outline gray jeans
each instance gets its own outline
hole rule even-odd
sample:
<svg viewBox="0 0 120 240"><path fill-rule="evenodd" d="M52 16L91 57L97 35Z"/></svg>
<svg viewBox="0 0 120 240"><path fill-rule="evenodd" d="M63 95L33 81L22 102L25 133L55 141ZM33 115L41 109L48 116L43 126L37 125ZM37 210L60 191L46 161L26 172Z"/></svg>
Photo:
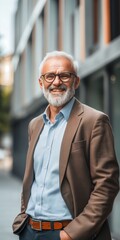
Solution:
<svg viewBox="0 0 120 240"><path fill-rule="evenodd" d="M19 236L19 240L60 240L60 230L53 230L43 231L39 231L33 230L29 224L27 224L20 234Z"/></svg>

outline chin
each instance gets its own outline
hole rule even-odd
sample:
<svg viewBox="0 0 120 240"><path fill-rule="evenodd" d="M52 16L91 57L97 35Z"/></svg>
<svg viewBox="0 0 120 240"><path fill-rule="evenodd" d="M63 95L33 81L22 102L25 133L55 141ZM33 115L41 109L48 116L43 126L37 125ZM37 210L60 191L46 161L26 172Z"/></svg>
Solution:
<svg viewBox="0 0 120 240"><path fill-rule="evenodd" d="M58 97L59 98L56 98L49 100L49 102L52 106L56 107L60 107L66 104L69 100L67 99L62 99Z"/></svg>
<svg viewBox="0 0 120 240"><path fill-rule="evenodd" d="M55 93L51 94L51 97L54 98L60 98L64 96L64 93L58 93L54 94Z"/></svg>
<svg viewBox="0 0 120 240"><path fill-rule="evenodd" d="M43 92L45 97L50 105L57 107L60 107L64 105L68 102L69 102L70 99L74 96L75 92L74 88L70 89L66 90L68 91L62 93L54 94L48 91L45 91L43 88Z"/></svg>

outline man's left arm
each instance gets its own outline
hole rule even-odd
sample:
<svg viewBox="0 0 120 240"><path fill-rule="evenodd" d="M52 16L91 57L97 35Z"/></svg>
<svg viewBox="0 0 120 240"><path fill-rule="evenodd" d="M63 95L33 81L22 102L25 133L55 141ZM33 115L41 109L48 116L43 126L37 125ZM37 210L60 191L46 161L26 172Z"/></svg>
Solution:
<svg viewBox="0 0 120 240"><path fill-rule="evenodd" d="M90 196L88 203L82 212L65 228L66 233L74 240L79 240L91 238L97 235L112 209L113 202L116 195L119 189L118 177L119 173L118 166L116 159L114 148L113 136L109 120L105 114L101 114L97 119L92 130L90 145L90 173L92 181L94 188Z"/></svg>

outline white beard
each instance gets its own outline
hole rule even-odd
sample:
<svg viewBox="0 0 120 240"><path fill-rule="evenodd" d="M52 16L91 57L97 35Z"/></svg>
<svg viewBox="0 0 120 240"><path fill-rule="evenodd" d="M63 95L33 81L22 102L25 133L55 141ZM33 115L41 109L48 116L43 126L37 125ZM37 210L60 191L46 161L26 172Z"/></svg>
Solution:
<svg viewBox="0 0 120 240"><path fill-rule="evenodd" d="M50 105L57 107L59 107L65 104L75 95L74 82L73 83L71 87L72 88L66 89L68 88L64 85L63 85L57 88L64 88L66 90L64 94L59 94L59 93L55 95L53 95L50 93L50 89L54 87L50 87L49 89L45 89L43 85L43 93L45 98L46 98Z"/></svg>

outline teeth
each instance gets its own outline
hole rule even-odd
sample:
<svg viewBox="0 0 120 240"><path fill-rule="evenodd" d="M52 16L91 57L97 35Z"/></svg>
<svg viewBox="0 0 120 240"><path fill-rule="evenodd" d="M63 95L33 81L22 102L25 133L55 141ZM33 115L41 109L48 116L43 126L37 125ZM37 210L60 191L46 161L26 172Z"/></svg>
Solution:
<svg viewBox="0 0 120 240"><path fill-rule="evenodd" d="M52 91L63 91L65 89L61 89L56 88L52 89Z"/></svg>
<svg viewBox="0 0 120 240"><path fill-rule="evenodd" d="M64 90L58 89L54 89L51 91L58 91L56 92L62 91Z"/></svg>

